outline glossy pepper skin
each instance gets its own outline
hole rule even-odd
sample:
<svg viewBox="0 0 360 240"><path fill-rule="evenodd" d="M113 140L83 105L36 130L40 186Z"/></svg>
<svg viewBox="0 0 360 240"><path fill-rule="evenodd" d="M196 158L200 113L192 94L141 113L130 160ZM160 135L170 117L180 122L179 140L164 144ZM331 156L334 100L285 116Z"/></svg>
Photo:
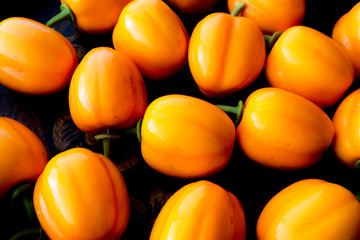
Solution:
<svg viewBox="0 0 360 240"><path fill-rule="evenodd" d="M127 227L129 215L129 199L126 185L121 173L114 163L104 156L83 148L74 148L60 153L51 159L47 165L44 171L37 180L34 191L34 205L37 216L42 227L49 238L54 240L59 239L119 239Z"/></svg>
<svg viewBox="0 0 360 240"><path fill-rule="evenodd" d="M278 39L273 46L267 58L265 65L265 75L270 86L286 89L290 91L298 94L310 100L321 107L328 107L334 105L343 95L351 85L354 79L354 70L350 60L343 50L334 40L322 33L312 28L304 26L295 26L286 30Z"/></svg>
<svg viewBox="0 0 360 240"><path fill-rule="evenodd" d="M38 95L50 94L61 90L67 86L74 70L78 63L77 53L72 45L66 38L56 31L40 23L30 19L18 17L11 17L0 22L0 84L1 84L11 89L25 94Z"/></svg>
<svg viewBox="0 0 360 240"><path fill-rule="evenodd" d="M240 3L245 3L245 7L243 11L241 11L240 16L248 18L254 21L259 27L264 34L271 34L278 31L283 33L287 28L301 24L305 15L305 10L306 8L304 0L265 0L227 0L228 8L229 13Z"/></svg>
<svg viewBox="0 0 360 240"><path fill-rule="evenodd" d="M160 97L151 102L146 111L141 126L141 151L144 159L151 168L163 174L180 178L196 178L211 175L221 170L226 166L230 159L235 141L235 126L231 119L219 108L203 100L190 96L173 94Z"/></svg>
<svg viewBox="0 0 360 240"><path fill-rule="evenodd" d="M140 72L134 63L123 53L115 50L109 47L98 47L89 51L84 57L76 69L70 82L69 95L69 105L72 118L77 127L84 132L89 133L104 133L108 128L117 129L122 129L132 127L143 115L147 106L147 94L144 82Z"/></svg>
<svg viewBox="0 0 360 240"><path fill-rule="evenodd" d="M188 34L183 23L173 10L164 2L160 0L135 0L128 4L123 10L115 27L113 34L113 42L115 49L123 51L136 63L144 77L155 80L164 79L180 71L187 64Z"/></svg>
<svg viewBox="0 0 360 240"><path fill-rule="evenodd" d="M0 117L0 198L1 200L13 186L22 182L29 181L35 181L39 176L45 167L48 161L48 154L42 142L36 134L23 124L16 120L6 117Z"/></svg>
<svg viewBox="0 0 360 240"><path fill-rule="evenodd" d="M219 0L209 0L205 1L199 0L167 0L168 3L173 6L179 9L182 13L187 14L200 14L209 11L214 8L218 1Z"/></svg>
<svg viewBox="0 0 360 240"><path fill-rule="evenodd" d="M337 108L333 116L332 120L334 125L335 133L333 142L332 146L335 154L340 162L346 166L354 168L359 167L360 161L360 134L359 136L360 128L360 89L357 89L345 97Z"/></svg>
<svg viewBox="0 0 360 240"><path fill-rule="evenodd" d="M360 20L358 17L360 13L360 3L356 3L351 10L342 16L339 19L334 26L332 33L332 37L346 52L350 58L355 70L356 77L360 77L360 61L358 57L360 53L360 42L359 44L360 38Z"/></svg>
<svg viewBox="0 0 360 240"><path fill-rule="evenodd" d="M149 240L165 240L169 239L176 240L181 240L185 239L192 240L204 239L211 240L245 240L246 230L245 215L241 204L235 195L216 184L205 180L201 180L186 185L172 195L168 200L161 210L153 226Z"/></svg>
<svg viewBox="0 0 360 240"><path fill-rule="evenodd" d="M356 240L360 238L360 204L356 197L347 189L340 185L322 180L318 179L305 179L294 183L285 188L274 196L267 204L264 208L259 217L256 229L258 240L275 240L286 239L301 240L305 239L310 240Z"/></svg>
<svg viewBox="0 0 360 240"><path fill-rule="evenodd" d="M208 15L195 26L190 38L188 54L188 61L191 73L197 85L202 93L208 97L224 97L248 86L256 79L263 69L266 51L264 38L260 30L253 21L242 17L235 17L225 13L213 13Z"/></svg>
<svg viewBox="0 0 360 240"><path fill-rule="evenodd" d="M66 4L71 10L75 17L75 22L78 29L83 32L91 34L99 34L107 32L112 31L116 24L120 14L122 10L131 0L103 0L99 1L95 0L61 0L61 4Z"/></svg>
<svg viewBox="0 0 360 240"><path fill-rule="evenodd" d="M331 145L334 133L334 127L331 120L323 110L319 107L305 98L291 92L277 88L267 87L256 90L248 96L244 105L243 114L241 121L237 128L237 142L244 153L252 160L262 165L273 168L286 170L306 168L318 162L327 148Z"/></svg>

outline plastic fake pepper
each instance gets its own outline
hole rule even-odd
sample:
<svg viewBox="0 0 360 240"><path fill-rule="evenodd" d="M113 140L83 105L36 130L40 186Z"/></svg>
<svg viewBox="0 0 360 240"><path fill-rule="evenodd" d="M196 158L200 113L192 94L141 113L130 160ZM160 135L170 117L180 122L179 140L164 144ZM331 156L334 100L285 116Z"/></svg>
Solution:
<svg viewBox="0 0 360 240"><path fill-rule="evenodd" d="M160 97L150 103L145 113L141 126L141 151L144 159L151 168L163 174L180 178L195 178L208 176L217 172L224 168L230 160L235 141L235 125L225 112L213 105L203 100L194 97L174 94Z"/></svg>
<svg viewBox="0 0 360 240"><path fill-rule="evenodd" d="M172 195L165 204L161 210L153 226L149 240L164 240L168 239L177 240L184 240L182 239L193 240L203 239L212 240L245 240L246 232L246 226L244 212L241 204L234 194L227 191L218 185L208 181L202 180L186 185Z"/></svg>
<svg viewBox="0 0 360 240"><path fill-rule="evenodd" d="M343 95L351 85L354 79L354 70L350 60L343 50L334 40L322 33L314 29L304 26L294 26L283 32L273 46L267 58L264 69L267 80L270 86L285 89L298 94L310 100L321 107L328 107L334 105Z"/></svg>
<svg viewBox="0 0 360 240"><path fill-rule="evenodd" d="M80 31L91 34L99 34L111 31L115 26L120 14L122 10L131 0L103 0L99 1L95 0L61 0L60 13L56 15L52 18L45 24L50 27L51 27L60 22L68 19L74 24L75 24Z"/></svg>
<svg viewBox="0 0 360 240"><path fill-rule="evenodd" d="M245 3L246 6L242 12L241 10L240 16L248 18L254 21L259 27L264 34L272 34L276 32L284 32L288 28L297 25L301 24L305 15L305 0L238 0L228 0L227 3L229 12L232 12L233 10L238 4Z"/></svg>
<svg viewBox="0 0 360 240"><path fill-rule="evenodd" d="M360 238L360 204L357 198L347 189L340 185L322 180L318 179L305 179L294 183L285 188L274 196L267 204L262 211L258 220L256 229L258 240L278 240L282 239L303 240L337 240L341 239L356 240Z"/></svg>
<svg viewBox="0 0 360 240"><path fill-rule="evenodd" d="M173 6L179 9L182 13L187 14L200 14L209 11L214 8L218 1L219 0L209 0L205 1L199 0L167 0L168 3Z"/></svg>
<svg viewBox="0 0 360 240"><path fill-rule="evenodd" d="M69 105L72 118L77 127L82 131L88 133L104 133L108 129L123 129L131 127L141 118L142 118L147 106L147 94L144 82L140 72L132 60L123 53L115 50L109 47L98 47L89 51L80 62L74 73L70 83L69 92Z"/></svg>
<svg viewBox="0 0 360 240"><path fill-rule="evenodd" d="M200 21L195 27L191 35L189 43L188 60L191 73L197 85L202 93L208 97L223 97L231 94L250 85L258 76L261 72L264 66L266 51L264 37L259 29L253 21L243 17L235 17L241 9L239 6L231 15L226 13L214 13L210 14Z"/></svg>
<svg viewBox="0 0 360 240"><path fill-rule="evenodd" d="M35 181L39 176L45 167L48 161L48 155L44 145L35 133L34 133L27 127L23 124L13 119L5 117L0 117L0 199L2 199L13 186L22 182L29 181Z"/></svg>
<svg viewBox="0 0 360 240"><path fill-rule="evenodd" d="M113 44L115 49L123 51L132 59L139 68L144 77L155 80L164 79L176 73L186 66L188 45L188 34L183 24L180 19L176 14L167 4L160 0L136 0L129 3L123 10L113 32Z"/></svg>
<svg viewBox="0 0 360 240"><path fill-rule="evenodd" d="M42 227L49 238L54 240L59 239L119 239L127 227L130 209L129 204L129 198L125 182L120 171L113 162L104 156L83 148L74 148L61 153L51 159L38 179L35 186L34 193L34 205L37 216Z"/></svg>
<svg viewBox="0 0 360 240"><path fill-rule="evenodd" d="M334 125L335 133L333 142L332 146L335 154L340 162L349 167L355 168L356 167L360 168L360 138L359 134L360 130L360 89L357 89L345 97L337 108L333 116L332 120Z"/></svg>
<svg viewBox="0 0 360 240"><path fill-rule="evenodd" d="M40 95L53 93L61 90L67 86L74 70L78 63L78 56L72 44L62 35L56 31L40 23L30 19L17 17L11 17L0 22L0 84L1 84L11 89L25 94Z"/></svg>
<svg viewBox="0 0 360 240"><path fill-rule="evenodd" d="M342 16L335 24L332 33L332 37L346 52L350 58L355 70L356 77L360 77L360 61L358 57L360 53L360 21L358 17L360 13L360 1L347 13Z"/></svg>
<svg viewBox="0 0 360 240"><path fill-rule="evenodd" d="M334 128L331 120L323 110L319 107L305 98L291 92L277 88L268 87L256 90L248 96L243 108L243 114L240 123L237 128L237 142L244 153L252 160L262 165L273 168L286 170L293 169L300 169L308 167L314 164L320 160L324 152L331 144L334 133Z"/></svg>

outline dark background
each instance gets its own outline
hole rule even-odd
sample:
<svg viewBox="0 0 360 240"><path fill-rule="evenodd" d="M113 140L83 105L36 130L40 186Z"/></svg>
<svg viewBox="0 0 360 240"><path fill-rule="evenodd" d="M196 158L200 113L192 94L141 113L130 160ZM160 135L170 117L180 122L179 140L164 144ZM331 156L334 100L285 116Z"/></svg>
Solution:
<svg viewBox="0 0 360 240"><path fill-rule="evenodd" d="M255 228L257 219L262 209L269 199L283 188L299 180L307 178L319 178L340 184L355 193L360 193L360 179L359 170L352 169L345 167L338 162L331 149L326 152L320 162L307 169L292 171L283 171L266 168L256 164L245 157L240 151L236 144L230 164L222 171L209 177L203 178L218 184L236 195L242 203L245 212L247 228L247 239L255 239ZM73 123L70 116L67 103L67 89L54 94L43 96L32 96L19 93L0 86L0 116L10 117L23 123L36 133L44 143L51 157L67 149L74 147L85 147L101 153L101 144L88 135L79 131ZM162 206L170 195L186 184L200 179L177 179L161 175L149 168L141 157L140 146L136 139L130 136L113 142L112 157L121 170L127 184L131 202L131 215L129 225L122 239L148 239L153 222ZM236 105L239 99L244 100L253 90L267 85L263 74L248 88L240 91L227 98L219 99L208 99L201 95L192 78L188 66L182 71L170 78L162 81L153 81L145 79L149 99L149 103L156 98L165 94L176 93L191 95L201 98L213 103ZM329 36L336 21L355 5L358 1L341 1L331 4L324 0L308 0L306 4L306 14L302 25L315 28ZM17 16L27 17L44 23L59 11L60 1L52 0L44 0L32 1L19 0L9 2L0 9L0 20L10 17ZM75 26L66 21L55 26L56 30L60 32L72 42L76 49L80 58L92 48L100 46L112 46L111 33L96 35L85 34L78 31ZM21 205L10 205L9 197L0 202L0 222L0 239L7 239L16 232L38 224L27 220ZM195 24L209 13L193 15L183 15L178 10L174 9L184 23L190 36ZM226 1L220 0L214 11L227 12ZM355 79L354 83L344 96L351 92L359 87L359 79ZM325 110L331 118L339 103Z"/></svg>

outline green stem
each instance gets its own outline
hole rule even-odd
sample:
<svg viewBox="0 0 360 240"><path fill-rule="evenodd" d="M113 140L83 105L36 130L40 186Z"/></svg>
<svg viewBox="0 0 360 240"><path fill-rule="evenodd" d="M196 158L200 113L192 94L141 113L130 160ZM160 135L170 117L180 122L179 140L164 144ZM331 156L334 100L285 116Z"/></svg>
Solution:
<svg viewBox="0 0 360 240"><path fill-rule="evenodd" d="M13 204L22 194L24 194L26 191L31 190L32 190L34 186L32 183L25 183L19 186L19 187L15 189L11 196L11 200Z"/></svg>
<svg viewBox="0 0 360 240"><path fill-rule="evenodd" d="M103 155L109 158L110 156L110 151L111 139L119 139L125 134L136 135L139 142L141 142L141 129L142 119L143 118L139 119L136 125L137 126L135 126L124 131L120 134L116 134L110 133L110 131L108 128L106 133L96 135L93 137L97 140L101 140L103 144Z"/></svg>
<svg viewBox="0 0 360 240"><path fill-rule="evenodd" d="M355 196L358 200L359 202L360 200L360 193L356 193L354 194Z"/></svg>
<svg viewBox="0 0 360 240"><path fill-rule="evenodd" d="M59 13L50 19L46 24L46 26L51 27L58 23L68 19L72 22L70 23L75 23L75 17L72 11L68 5L64 3L60 5L60 13Z"/></svg>
<svg viewBox="0 0 360 240"><path fill-rule="evenodd" d="M231 16L235 16L234 17L238 16L243 9L244 9L245 5L245 3L243 2L239 2L241 3L237 4L231 13Z"/></svg>
<svg viewBox="0 0 360 240"><path fill-rule="evenodd" d="M276 32L275 32L271 35L264 35L264 37L266 45L267 50L270 51L275 43L277 41L281 34L282 33L278 31Z"/></svg>
<svg viewBox="0 0 360 240"><path fill-rule="evenodd" d="M31 222L35 219L36 219L36 215L34 206L32 198L26 197L22 199L23 204L25 208L26 213L28 218L28 221Z"/></svg>
<svg viewBox="0 0 360 240"><path fill-rule="evenodd" d="M137 123L133 128L130 128L125 131L125 135L126 134L136 135L139 142L141 142L141 130L142 120L144 119L140 118Z"/></svg>
<svg viewBox="0 0 360 240"><path fill-rule="evenodd" d="M42 232L41 228L37 227L36 228L32 228L26 229L22 231L17 233L10 238L10 240L30 239L36 239L34 236L35 234L38 238L37 239L41 239Z"/></svg>
<svg viewBox="0 0 360 240"><path fill-rule="evenodd" d="M356 169L360 169L360 159L355 162L355 167Z"/></svg>
<svg viewBox="0 0 360 240"><path fill-rule="evenodd" d="M11 200L13 204L19 199L20 199L25 209L27 216L29 222L36 220L36 215L35 211L32 197L33 195L34 184L30 183L25 183L18 187L13 193L11 197Z"/></svg>
<svg viewBox="0 0 360 240"><path fill-rule="evenodd" d="M226 113L230 115L235 115L235 125L237 126L240 122L242 117L243 109L243 103L241 100L237 103L239 104L235 107L233 106L219 105L215 105L218 107Z"/></svg>
<svg viewBox="0 0 360 240"><path fill-rule="evenodd" d="M101 140L103 144L103 155L109 158L110 158L110 153L111 139L117 139L121 138L122 135L114 134L110 133L109 128L106 133L102 134L95 135L94 138L97 140Z"/></svg>

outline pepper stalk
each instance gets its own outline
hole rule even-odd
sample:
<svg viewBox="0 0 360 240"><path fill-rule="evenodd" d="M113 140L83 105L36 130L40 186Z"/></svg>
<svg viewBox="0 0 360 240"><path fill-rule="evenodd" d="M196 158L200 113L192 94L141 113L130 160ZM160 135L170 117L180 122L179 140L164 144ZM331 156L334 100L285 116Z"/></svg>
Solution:
<svg viewBox="0 0 360 240"><path fill-rule="evenodd" d="M103 145L103 155L108 158L110 158L111 140L112 139L120 139L122 135L118 134L116 134L110 133L110 129L107 129L106 133L96 135L93 137L97 140L101 140Z"/></svg>
<svg viewBox="0 0 360 240"><path fill-rule="evenodd" d="M271 35L263 34L265 40L267 52L269 52L275 43L278 39L280 37L281 33L282 32L279 31L275 32ZM242 10L246 7L246 4L243 2L239 2L232 11L230 15L235 17L239 15Z"/></svg>
<svg viewBox="0 0 360 240"><path fill-rule="evenodd" d="M60 5L60 13L59 13L46 22L45 26L51 27L58 23L59 23L68 19L69 19L71 23L75 23L76 19L75 20L75 16L70 8L67 4L64 3Z"/></svg>
<svg viewBox="0 0 360 240"><path fill-rule="evenodd" d="M360 169L360 159L358 159L355 163L355 167L356 169Z"/></svg>
<svg viewBox="0 0 360 240"><path fill-rule="evenodd" d="M137 123L133 128L130 128L125 131L125 135L126 134L136 135L139 142L141 142L141 130L142 120L144 119L140 118Z"/></svg>
<svg viewBox="0 0 360 240"><path fill-rule="evenodd" d="M243 102L241 100L237 103L239 104L235 107L234 106L220 105L215 105L218 107L222 110L229 115L233 115L235 116L235 120L234 123L236 127L240 122L242 117L243 111Z"/></svg>
<svg viewBox="0 0 360 240"><path fill-rule="evenodd" d="M24 209L26 214L29 227L16 233L10 237L10 240L29 239L37 239L42 240L44 235L43 230L36 216L36 213L34 208L33 199L34 183L25 183L21 185L14 190L11 195L11 204L15 207L20 205L17 204L21 204Z"/></svg>
<svg viewBox="0 0 360 240"><path fill-rule="evenodd" d="M140 118L135 126L131 128L125 130L119 134L111 133L110 134L110 129L107 129L106 133L96 135L93 137L97 140L101 140L103 144L103 155L109 158L110 158L111 140L114 139L119 139L124 135L136 135L139 142L141 142L141 130L142 118Z"/></svg>

